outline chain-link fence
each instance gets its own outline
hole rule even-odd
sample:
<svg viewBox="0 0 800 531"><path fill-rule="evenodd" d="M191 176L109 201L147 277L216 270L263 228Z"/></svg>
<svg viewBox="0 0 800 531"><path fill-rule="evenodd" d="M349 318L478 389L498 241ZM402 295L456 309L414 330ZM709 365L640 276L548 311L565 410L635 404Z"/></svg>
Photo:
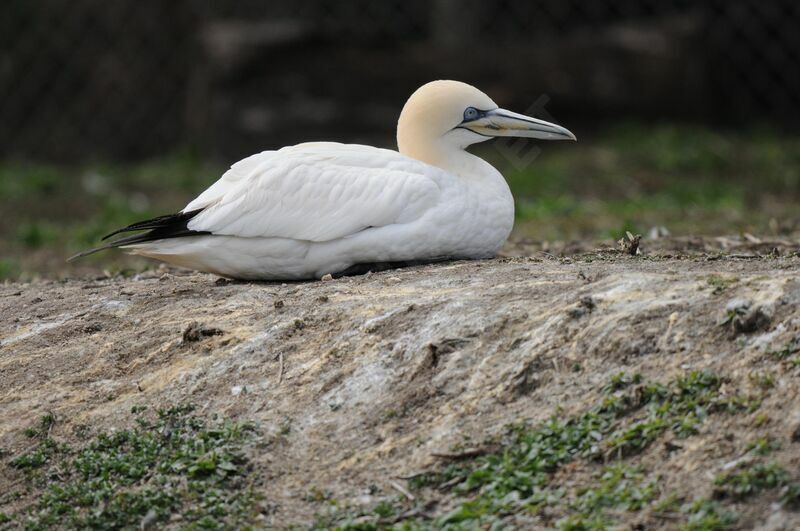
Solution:
<svg viewBox="0 0 800 531"><path fill-rule="evenodd" d="M395 1L273 0L143 2L131 0L6 0L0 8L0 156L77 161L89 157L138 158L189 146L203 148L203 153L235 156L257 149L311 138L362 139L377 136L387 142L404 98L421 82L446 76L473 82L501 101L523 109L547 93L558 117L593 124L622 119L670 119L739 126L765 122L785 127L800 125L800 3L793 0L698 1L680 0L497 0L413 0Z"/></svg>

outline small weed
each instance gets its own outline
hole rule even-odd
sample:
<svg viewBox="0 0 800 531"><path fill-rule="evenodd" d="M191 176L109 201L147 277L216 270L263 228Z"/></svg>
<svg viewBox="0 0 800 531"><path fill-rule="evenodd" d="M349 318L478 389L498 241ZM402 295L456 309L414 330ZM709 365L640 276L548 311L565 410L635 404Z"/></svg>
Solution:
<svg viewBox="0 0 800 531"><path fill-rule="evenodd" d="M787 343L778 350L770 351L769 354L774 357L780 360L784 360L787 359L794 354L800 352L800 336L797 336L788 341Z"/></svg>
<svg viewBox="0 0 800 531"><path fill-rule="evenodd" d="M793 510L800 509L800 482L796 482L786 486L781 496L781 502L787 507Z"/></svg>
<svg viewBox="0 0 800 531"><path fill-rule="evenodd" d="M317 503L328 501L332 498L332 493L317 486L312 486L308 491L304 497L306 501Z"/></svg>
<svg viewBox="0 0 800 531"><path fill-rule="evenodd" d="M383 519L387 519L395 515L396 512L394 506L390 503L386 501L382 501L374 507L373 512L379 517Z"/></svg>
<svg viewBox="0 0 800 531"><path fill-rule="evenodd" d="M603 391L608 394L624 389L633 384L640 384L642 379L640 374L629 375L623 371L612 376L608 384L604 386Z"/></svg>
<svg viewBox="0 0 800 531"><path fill-rule="evenodd" d="M33 449L24 454L17 457L10 461L10 466L17 469L31 471L42 467L59 454L65 454L70 452L69 446L65 444L61 444L48 437L40 441L38 445Z"/></svg>
<svg viewBox="0 0 800 531"><path fill-rule="evenodd" d="M680 495L676 492L672 492L652 505L652 512L655 514L669 514L677 512L680 508L681 502L682 500Z"/></svg>
<svg viewBox="0 0 800 531"><path fill-rule="evenodd" d="M771 420L769 416L765 413L759 413L755 418L753 423L754 427L762 427L769 423Z"/></svg>
<svg viewBox="0 0 800 531"><path fill-rule="evenodd" d="M278 433L282 436L288 436L291 432L292 419L288 417L285 417L279 428L279 432Z"/></svg>
<svg viewBox="0 0 800 531"><path fill-rule="evenodd" d="M683 507L683 512L689 516L684 529L694 531L719 531L730 529L736 522L738 518L735 513L725 510L722 505L715 501L703 498L694 501L690 504Z"/></svg>
<svg viewBox="0 0 800 531"><path fill-rule="evenodd" d="M781 445L779 441L769 436L763 436L752 441L747 444L746 451L761 455L767 455L773 451L780 449Z"/></svg>
<svg viewBox="0 0 800 531"><path fill-rule="evenodd" d="M640 468L630 466L623 464L616 464L605 468L597 483L597 487L581 491L576 499L570 503L570 509L575 512L571 517L558 525L563 528L577 528L576 515L584 522L600 522L611 523L605 513L606 509L630 511L638 511L651 502L657 495L657 486L655 480L645 481L644 476Z"/></svg>
<svg viewBox="0 0 800 531"><path fill-rule="evenodd" d="M765 371L762 372L756 371L748 373L748 378L752 384L764 391L771 389L775 386L775 377L771 372Z"/></svg>
<svg viewBox="0 0 800 531"><path fill-rule="evenodd" d="M740 280L736 277L725 277L713 274L706 277L706 281L712 289L711 293L714 295L718 295L722 293L729 287L737 283Z"/></svg>
<svg viewBox="0 0 800 531"><path fill-rule="evenodd" d="M36 426L27 428L24 432L25 435L30 438L42 438L47 436L55 422L54 414L48 413L40 417L38 424Z"/></svg>
<svg viewBox="0 0 800 531"><path fill-rule="evenodd" d="M778 464L774 462L766 464L760 463L740 471L720 474L715 479L715 496L720 497L730 497L736 499L743 499L764 490L774 488L786 484L788 480L788 473Z"/></svg>

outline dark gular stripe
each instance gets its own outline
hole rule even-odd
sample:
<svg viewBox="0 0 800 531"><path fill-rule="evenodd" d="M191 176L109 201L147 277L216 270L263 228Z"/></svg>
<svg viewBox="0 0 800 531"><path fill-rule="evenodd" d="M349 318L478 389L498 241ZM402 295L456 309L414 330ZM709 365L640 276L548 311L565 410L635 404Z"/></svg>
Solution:
<svg viewBox="0 0 800 531"><path fill-rule="evenodd" d="M82 252L67 259L71 261L107 249L165 239L212 234L206 231L195 231L188 228L188 222L203 210L199 209L193 211L161 216L132 224L108 234L103 240L124 232L147 231L143 233L120 238L105 245Z"/></svg>

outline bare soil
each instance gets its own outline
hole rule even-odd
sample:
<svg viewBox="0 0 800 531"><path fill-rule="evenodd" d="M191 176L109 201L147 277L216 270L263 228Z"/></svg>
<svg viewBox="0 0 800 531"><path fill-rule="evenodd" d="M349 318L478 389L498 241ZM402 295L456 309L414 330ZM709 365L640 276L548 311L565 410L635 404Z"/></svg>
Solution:
<svg viewBox="0 0 800 531"><path fill-rule="evenodd" d="M659 473L661 493L677 492L683 497L712 496L713 476L744 455L751 440L768 435L782 442L772 457L800 480L800 367L770 355L800 336L800 257L797 243L736 238L710 239L664 239L643 244L644 254L634 256L605 244L575 244L548 247L516 241L501 259L420 266L325 281L294 283L240 283L163 267L135 276L0 285L0 449L0 494L18 487L21 478L5 464L31 444L22 432L46 412L55 415L52 437L79 444L74 434L80 427L94 432L129 425L131 407L194 403L202 414L218 413L257 423L263 440L253 449L259 487L268 502L263 523L269 526L310 525L334 498L341 507L367 506L397 494L401 478L439 465L436 456L467 440L479 443L500 434L508 424L583 411L602 398L602 387L616 372L639 373L645 380L664 381L687 370L709 368L726 379L723 392L748 394L761 399L757 411L707 419L698 434L678 442L653 444L633 460ZM788 530L800 526L800 515L776 504L780 493L776 490L731 503L740 516L737 526L748 529L769 521ZM556 480L569 488L591 480L589 462L559 471ZM681 523L633 512L618 519L629 526L676 527ZM420 493L432 514L445 510L450 500L435 493ZM0 510L10 512L27 500L0 498Z"/></svg>

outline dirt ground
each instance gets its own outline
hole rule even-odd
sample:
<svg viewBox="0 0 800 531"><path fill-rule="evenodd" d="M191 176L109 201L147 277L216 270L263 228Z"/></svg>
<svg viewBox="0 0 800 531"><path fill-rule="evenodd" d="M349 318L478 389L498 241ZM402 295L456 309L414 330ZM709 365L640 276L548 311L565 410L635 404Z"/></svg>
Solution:
<svg viewBox="0 0 800 531"><path fill-rule="evenodd" d="M720 392L758 396L758 409L741 414L709 417L696 434L676 442L667 434L629 460L657 473L661 498L675 492L684 499L712 495L715 476L746 454L750 441L767 435L781 442L769 458L780 463L795 482L800 479L800 365L771 355L800 336L800 248L797 242L734 238L667 239L645 242L640 256L616 250L611 242L542 247L517 241L499 259L422 266L325 281L294 283L240 283L164 267L133 276L0 285L0 449L0 493L17 488L22 476L5 465L31 444L22 432L46 412L54 415L52 437L78 444L73 433L78 425L97 431L128 425L132 406L195 403L202 414L217 413L257 423L262 440L253 451L258 486L267 501L262 526L312 525L334 499L338 509L363 507L403 495L404 478L442 465L437 455L469 440L476 444L497 437L511 423L545 421L548 417L584 411L603 397L603 386L620 370L659 383L690 370L710 368L726 380ZM800 514L779 504L780 488L724 503L740 515L734 528L794 529L800 526ZM680 528L685 516L663 517L642 510L614 516L622 526ZM569 489L590 480L596 463L576 462L553 479ZM425 491L410 495L432 515L442 514L456 502L451 495ZM0 510L10 513L27 500L0 498ZM551 526L534 518L531 527Z"/></svg>

